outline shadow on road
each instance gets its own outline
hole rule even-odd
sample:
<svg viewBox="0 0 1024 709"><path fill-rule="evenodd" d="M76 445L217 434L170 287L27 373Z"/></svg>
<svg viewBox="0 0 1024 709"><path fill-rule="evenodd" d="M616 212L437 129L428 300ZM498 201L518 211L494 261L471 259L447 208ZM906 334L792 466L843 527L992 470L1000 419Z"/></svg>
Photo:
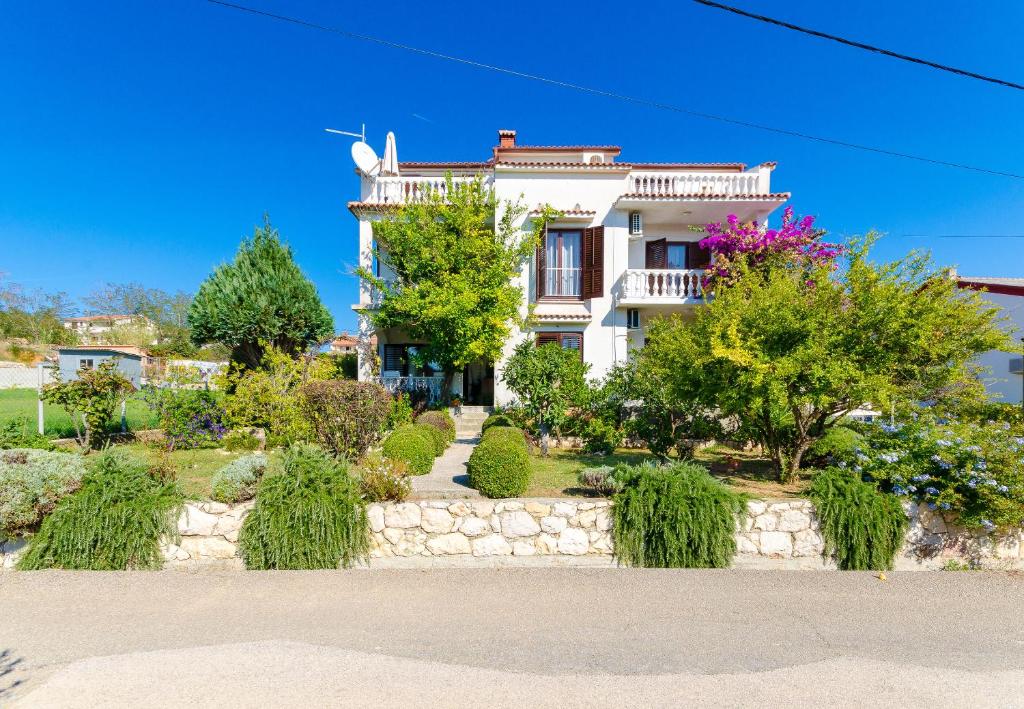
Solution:
<svg viewBox="0 0 1024 709"><path fill-rule="evenodd" d="M0 700L11 693L11 691L22 683L22 680L11 680L7 677L14 672L22 662L22 658L14 657L10 649L0 650Z"/></svg>

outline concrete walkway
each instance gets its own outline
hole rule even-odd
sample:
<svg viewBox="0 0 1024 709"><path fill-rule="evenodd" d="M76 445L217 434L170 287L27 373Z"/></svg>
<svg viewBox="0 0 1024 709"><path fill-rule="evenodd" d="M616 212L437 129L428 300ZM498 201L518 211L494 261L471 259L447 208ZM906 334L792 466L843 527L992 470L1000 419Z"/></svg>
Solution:
<svg viewBox="0 0 1024 709"><path fill-rule="evenodd" d="M436 459L430 474L414 477L412 481L414 498L442 497L447 498L481 498L479 492L469 486L466 465L473 449L479 441L479 435L460 434L442 455Z"/></svg>

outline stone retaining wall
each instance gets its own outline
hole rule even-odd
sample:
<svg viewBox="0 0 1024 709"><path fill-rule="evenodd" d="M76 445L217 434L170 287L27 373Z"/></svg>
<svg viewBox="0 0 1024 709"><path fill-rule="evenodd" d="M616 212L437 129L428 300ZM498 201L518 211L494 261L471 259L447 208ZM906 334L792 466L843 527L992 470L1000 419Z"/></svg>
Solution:
<svg viewBox="0 0 1024 709"><path fill-rule="evenodd" d="M511 500L424 500L403 503L371 504L368 509L371 538L370 566L496 565L506 562L576 564L613 563L611 502L607 500L554 499L519 499ZM769 501L753 500L747 503L747 512L737 532L737 553L733 565L738 568L813 569L835 568L833 563L823 558L823 542L813 505L805 499ZM908 506L911 522L906 544L895 562L898 570L942 568L949 561L976 567L1024 570L1024 535L1019 530L1001 537L974 535L948 525L941 516L912 504ZM179 521L180 541L163 547L168 569L216 566L243 568L235 546L244 517L252 507L252 502L231 506L214 502L188 503ZM4 567L13 566L22 542L0 544L0 561Z"/></svg>

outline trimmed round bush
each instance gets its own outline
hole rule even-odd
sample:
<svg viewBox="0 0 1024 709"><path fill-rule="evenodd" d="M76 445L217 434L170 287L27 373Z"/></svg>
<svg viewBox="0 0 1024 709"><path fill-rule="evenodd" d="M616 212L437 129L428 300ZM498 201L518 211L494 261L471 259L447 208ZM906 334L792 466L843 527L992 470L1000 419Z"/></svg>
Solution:
<svg viewBox="0 0 1024 709"><path fill-rule="evenodd" d="M423 413L416 419L416 423L428 424L441 430L445 437L445 440L449 443L453 442L456 437L456 427L455 422L446 409L442 411L428 411Z"/></svg>
<svg viewBox="0 0 1024 709"><path fill-rule="evenodd" d="M492 414L482 423L482 432L486 432L493 427L503 427L516 428L517 426L516 422L511 418L504 414Z"/></svg>
<svg viewBox="0 0 1024 709"><path fill-rule="evenodd" d="M255 496L258 483L265 473L268 463L266 456L258 453L242 456L226 465L213 474L211 481L212 498L216 501L227 503L233 503L245 501L251 499Z"/></svg>
<svg viewBox="0 0 1024 709"><path fill-rule="evenodd" d="M435 457L443 454L447 446L447 439L445 434L442 430L427 423L417 423L413 425L426 434L431 439Z"/></svg>
<svg viewBox="0 0 1024 709"><path fill-rule="evenodd" d="M402 461L408 466L411 474L422 475L429 473L433 465L435 448L434 437L422 427L412 424L408 424L399 427L386 438L382 447L382 452L386 457Z"/></svg>
<svg viewBox="0 0 1024 709"><path fill-rule="evenodd" d="M516 497L526 492L530 482L531 468L526 441L521 429L509 427L492 427L483 436L479 444L475 447L468 463L469 484L487 497L494 498Z"/></svg>
<svg viewBox="0 0 1024 709"><path fill-rule="evenodd" d="M0 450L0 538L32 531L57 504L62 499L79 488L85 471L84 459L79 454L29 449Z"/></svg>

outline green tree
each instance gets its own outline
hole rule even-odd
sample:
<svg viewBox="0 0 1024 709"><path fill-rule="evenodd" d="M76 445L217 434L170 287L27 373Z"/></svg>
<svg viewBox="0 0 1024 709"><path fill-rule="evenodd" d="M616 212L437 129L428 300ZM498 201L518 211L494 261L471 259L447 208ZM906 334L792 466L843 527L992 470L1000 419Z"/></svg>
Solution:
<svg viewBox="0 0 1024 709"><path fill-rule="evenodd" d="M525 237L514 225L525 209L509 202L501 204L479 178L469 183L455 184L448 174L445 191L428 191L422 199L399 207L395 213L373 224L375 258L393 277L380 277L361 267L356 273L382 295L379 307L365 311L376 329L398 328L413 340L427 343L416 353L420 364L435 363L444 373L444 392L449 394L453 375L465 365L478 361L497 362L514 323L519 319L523 288L514 284L524 260L534 251L545 221L555 214L548 209L534 224L533 233Z"/></svg>
<svg viewBox="0 0 1024 709"><path fill-rule="evenodd" d="M265 217L264 226L256 228L252 239L243 240L233 262L219 266L201 285L188 310L188 318L193 344L221 343L232 349L232 360L252 368L258 367L268 344L292 356L324 341L333 334L333 318L321 301L314 285L295 263L290 247L281 243L278 232Z"/></svg>
<svg viewBox="0 0 1024 709"><path fill-rule="evenodd" d="M502 374L502 379L517 396L525 411L535 422L540 434L542 455L548 455L550 433L564 422L570 409L583 404L588 392L586 373L589 366L581 360L577 351L563 348L553 342L538 347L531 341L524 341L517 346L508 361Z"/></svg>
<svg viewBox="0 0 1024 709"><path fill-rule="evenodd" d="M654 323L638 365L663 386L666 396L678 407L710 408L738 422L740 435L756 441L772 456L781 479L787 482L796 478L804 452L847 413L866 404L886 409L894 402L976 397L982 392L970 360L986 350L1012 348L993 307L972 292L962 292L946 274L933 268L928 256L915 252L893 263L877 265L867 259L873 235L844 253L845 268L835 273L829 265L742 269L732 284L717 286L714 299L687 323L677 316Z"/></svg>
<svg viewBox="0 0 1024 709"><path fill-rule="evenodd" d="M116 407L135 389L130 381L118 372L116 360L110 360L101 363L93 370L79 370L77 379L65 382L59 380L43 388L42 397L44 401L60 405L71 417L79 444L88 449L100 442L115 413Z"/></svg>

